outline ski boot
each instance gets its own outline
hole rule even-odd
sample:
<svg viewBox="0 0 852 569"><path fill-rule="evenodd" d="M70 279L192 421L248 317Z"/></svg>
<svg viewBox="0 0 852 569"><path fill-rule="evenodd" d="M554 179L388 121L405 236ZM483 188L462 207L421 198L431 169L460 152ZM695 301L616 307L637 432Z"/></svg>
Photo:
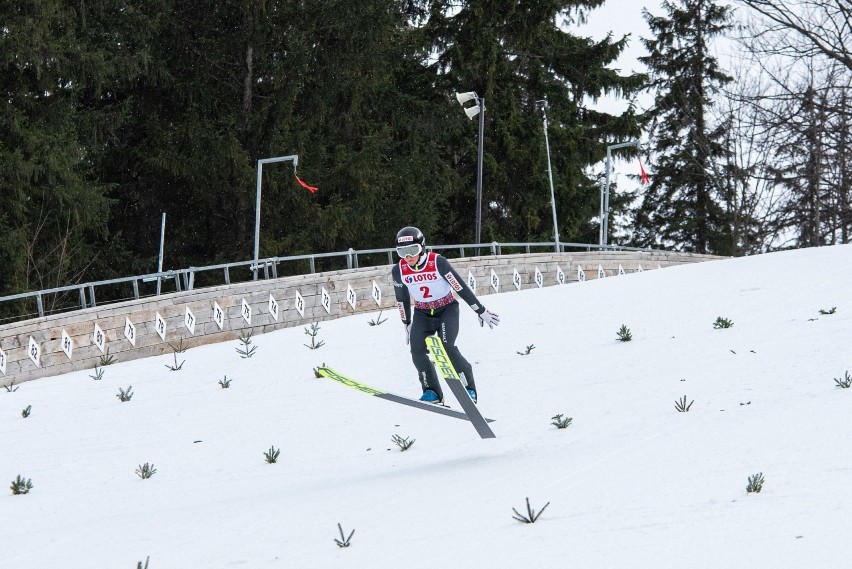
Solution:
<svg viewBox="0 0 852 569"><path fill-rule="evenodd" d="M428 389L423 392L423 394L419 400L424 402L436 404L441 405L442 401L438 394L434 390Z"/></svg>

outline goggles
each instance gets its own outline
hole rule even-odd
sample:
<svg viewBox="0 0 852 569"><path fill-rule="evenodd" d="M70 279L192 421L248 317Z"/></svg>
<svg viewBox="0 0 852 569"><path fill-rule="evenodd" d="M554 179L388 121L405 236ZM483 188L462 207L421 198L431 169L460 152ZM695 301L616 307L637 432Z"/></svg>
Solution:
<svg viewBox="0 0 852 569"><path fill-rule="evenodd" d="M420 244L413 244L409 245L398 246L396 249L398 255L402 258L412 256L419 256L423 249Z"/></svg>

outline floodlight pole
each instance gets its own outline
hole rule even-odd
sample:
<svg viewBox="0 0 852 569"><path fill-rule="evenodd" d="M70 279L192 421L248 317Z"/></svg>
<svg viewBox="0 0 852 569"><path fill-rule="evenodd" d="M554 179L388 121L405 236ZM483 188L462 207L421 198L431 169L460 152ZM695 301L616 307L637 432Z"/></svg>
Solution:
<svg viewBox="0 0 852 569"><path fill-rule="evenodd" d="M482 191L483 156L484 142L484 124L485 102L484 98L478 96L474 91L461 93L457 92L455 97L464 110L465 114L472 120L475 115L479 114L478 134L477 171L476 194L475 235L475 242L478 246L481 242L481 213ZM464 104L472 100L476 102L476 106L464 107ZM477 256L480 248L476 248Z"/></svg>
<svg viewBox="0 0 852 569"><path fill-rule="evenodd" d="M260 159L257 162L256 202L256 217L254 243L254 264L252 265L253 275L253 280L257 280L258 276L259 246L260 224L260 216L262 181L262 170L263 164L274 163L284 161L293 161L294 173L298 163L298 155L290 155L277 157Z"/></svg>
<svg viewBox="0 0 852 569"><path fill-rule="evenodd" d="M540 101L543 120L543 127L544 131L547 155L548 172L550 189L554 231L555 251L560 253L560 244L557 217L555 201L555 195L553 181L550 152L548 134L548 122L546 112L547 102L546 101Z"/></svg>
<svg viewBox="0 0 852 569"><path fill-rule="evenodd" d="M477 172L476 199L476 205L475 238L476 244L481 244L482 196L483 156L484 142L484 125L485 103L483 97L477 97L477 103L479 107L478 157Z"/></svg>
<svg viewBox="0 0 852 569"><path fill-rule="evenodd" d="M632 146L640 147L640 141L636 140L607 146L606 161L605 184L601 192L600 219L599 242L600 246L607 246L608 238L608 220L610 212L609 203L610 184L611 162L611 150Z"/></svg>

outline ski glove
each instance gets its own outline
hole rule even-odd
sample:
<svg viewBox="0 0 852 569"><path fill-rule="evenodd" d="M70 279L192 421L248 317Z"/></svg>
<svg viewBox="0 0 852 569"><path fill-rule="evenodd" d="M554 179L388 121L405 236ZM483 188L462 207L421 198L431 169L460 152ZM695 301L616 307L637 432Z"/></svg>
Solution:
<svg viewBox="0 0 852 569"><path fill-rule="evenodd" d="M410 345L410 335L411 323L407 324L403 323L404 327L405 341L406 345Z"/></svg>
<svg viewBox="0 0 852 569"><path fill-rule="evenodd" d="M493 313L486 309L482 313L478 315L479 319L480 326L482 327L486 324L488 324L489 328L492 329L499 324L500 320L497 314Z"/></svg>

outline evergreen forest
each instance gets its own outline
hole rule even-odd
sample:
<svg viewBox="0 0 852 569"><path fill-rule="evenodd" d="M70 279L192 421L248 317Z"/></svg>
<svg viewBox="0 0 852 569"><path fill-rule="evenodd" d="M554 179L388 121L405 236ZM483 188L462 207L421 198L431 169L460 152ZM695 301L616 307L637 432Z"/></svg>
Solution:
<svg viewBox="0 0 852 569"><path fill-rule="evenodd" d="M548 137L560 241L597 243L603 162L608 144L643 139L643 147L619 150L621 158L642 154L652 179L644 194L613 188L610 243L729 255L749 254L777 248L846 242L852 237L851 182L849 12L842 0L807 0L813 30L793 30L783 19L784 0L728 4L711 0L669 0L644 12L653 36L644 38L648 74L625 74L613 66L629 37L586 38L582 26L606 0L93 0L0 0L0 86L3 90L0 151L0 296L157 271L162 213L166 213L165 269L249 260L253 256L257 160L297 154L298 168L286 161L263 167L260 257L391 247L398 228L416 224L432 244L473 243L478 157L478 117L468 121L455 93L474 91L484 102L482 242L553 242L554 236L545 131ZM761 73L721 68L711 45L723 36L763 65ZM594 103L603 96L629 102L619 115L598 111ZM641 93L653 94L653 108L640 109L634 102ZM846 23L846 35L813 37ZM319 190L311 193L297 183L296 176Z"/></svg>

